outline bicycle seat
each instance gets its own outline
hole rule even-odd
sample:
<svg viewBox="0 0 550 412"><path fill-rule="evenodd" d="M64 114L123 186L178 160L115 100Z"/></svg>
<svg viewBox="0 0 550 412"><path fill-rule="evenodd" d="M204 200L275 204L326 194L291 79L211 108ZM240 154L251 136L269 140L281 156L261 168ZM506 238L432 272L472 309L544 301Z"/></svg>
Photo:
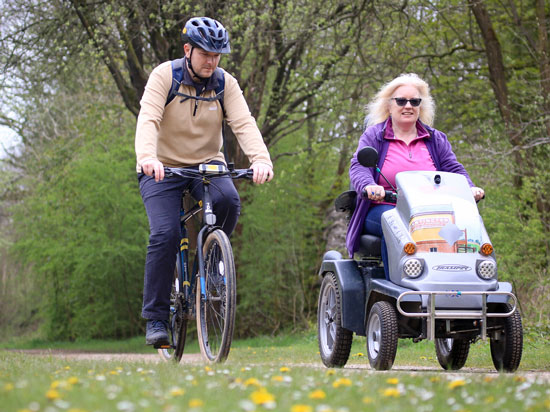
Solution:
<svg viewBox="0 0 550 412"><path fill-rule="evenodd" d="M359 248L357 254L361 257L366 258L381 257L381 238L373 235L368 234L364 234L360 236Z"/></svg>

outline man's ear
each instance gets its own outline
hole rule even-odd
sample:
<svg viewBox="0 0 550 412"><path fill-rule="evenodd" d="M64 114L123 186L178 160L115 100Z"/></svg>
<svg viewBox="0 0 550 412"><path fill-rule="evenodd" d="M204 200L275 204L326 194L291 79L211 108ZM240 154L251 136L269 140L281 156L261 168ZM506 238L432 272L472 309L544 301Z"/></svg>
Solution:
<svg viewBox="0 0 550 412"><path fill-rule="evenodd" d="M187 43L183 45L184 51L186 57L189 58L192 46L188 43Z"/></svg>

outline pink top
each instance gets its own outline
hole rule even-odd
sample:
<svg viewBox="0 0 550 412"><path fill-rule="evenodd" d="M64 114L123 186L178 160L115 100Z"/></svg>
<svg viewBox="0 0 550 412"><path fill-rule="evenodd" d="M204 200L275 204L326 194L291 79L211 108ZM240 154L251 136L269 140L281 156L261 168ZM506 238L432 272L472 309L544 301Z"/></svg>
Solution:
<svg viewBox="0 0 550 412"><path fill-rule="evenodd" d="M407 145L404 141L395 138L391 118L387 125L384 138L390 141L387 154L381 169L382 174L388 179L391 184L395 187L395 177L398 172L407 171L416 171L420 170L427 171L435 171L436 169L434 162L429 152L424 139L429 137L429 133L425 129L420 122L417 122L417 137ZM378 183L386 190L393 190L389 184L381 176ZM386 202L373 202L373 204L389 204Z"/></svg>

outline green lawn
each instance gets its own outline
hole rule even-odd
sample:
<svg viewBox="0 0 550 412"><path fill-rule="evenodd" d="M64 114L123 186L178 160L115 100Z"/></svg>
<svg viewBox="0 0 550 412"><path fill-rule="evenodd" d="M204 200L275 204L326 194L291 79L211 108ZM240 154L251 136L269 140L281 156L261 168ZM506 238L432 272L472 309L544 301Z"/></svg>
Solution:
<svg viewBox="0 0 550 412"><path fill-rule="evenodd" d="M522 364L516 374L497 374L492 367L488 344L479 342L474 345L464 371L450 373L439 369L432 342L415 344L405 341L400 342L395 368L387 372L376 372L367 368L368 360L365 355L365 338L355 338L349 362L344 369L326 369L320 361L314 333L242 340L234 342L228 361L221 365L208 365L202 362L180 365L167 362L66 360L55 356L39 356L0 350L0 410L5 411L174 411L185 410L208 411L239 411L348 412L360 410L387 411L405 410L426 411L485 411L490 410L509 411L530 410L550 410L550 376L528 372L532 370L550 371L550 346L547 341L526 339ZM102 351L119 352L121 347L142 346L143 338L133 343L119 343L109 342L81 345L77 343L51 345L34 343L29 345L71 350L102 348ZM188 352L197 352L197 344L191 344ZM475 372L467 371L470 367L478 368Z"/></svg>

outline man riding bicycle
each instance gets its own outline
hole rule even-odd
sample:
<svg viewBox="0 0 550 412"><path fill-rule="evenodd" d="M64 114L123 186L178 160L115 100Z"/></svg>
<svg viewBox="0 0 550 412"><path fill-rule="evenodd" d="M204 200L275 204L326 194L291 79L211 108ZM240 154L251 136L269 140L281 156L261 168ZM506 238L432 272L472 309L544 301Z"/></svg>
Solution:
<svg viewBox="0 0 550 412"><path fill-rule="evenodd" d="M146 344L158 347L169 343L167 331L170 307L170 295L180 238L180 205L183 191L188 190L195 199L202 199L202 184L193 179L176 176L164 179L164 167L198 167L202 163L225 164L222 148L222 124L224 117L250 161L254 182L260 184L273 179L273 168L269 153L236 79L228 73L217 68L221 55L231 52L227 30L217 21L207 17L195 17L186 22L182 32L185 57L180 61L183 65L183 76L180 81L174 78L174 62L164 62L153 70L145 88L137 121L135 144L140 191L149 220L150 236L146 259L142 316L147 319ZM230 235L236 226L240 210L240 199L231 177L225 176L216 180L216 185L210 188L216 219L226 234ZM176 96L170 100L173 82L175 86ZM220 82L223 88L220 93Z"/></svg>

